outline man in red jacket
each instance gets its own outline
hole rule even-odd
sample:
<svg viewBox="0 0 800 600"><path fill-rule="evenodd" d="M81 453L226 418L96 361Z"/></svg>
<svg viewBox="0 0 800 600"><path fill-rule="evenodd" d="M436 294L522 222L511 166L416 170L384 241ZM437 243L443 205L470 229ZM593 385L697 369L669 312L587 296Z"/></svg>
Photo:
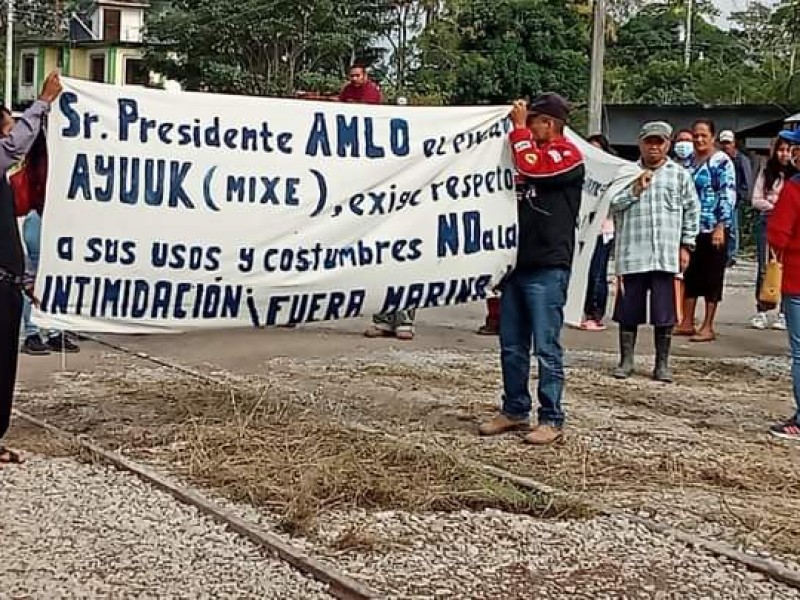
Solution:
<svg viewBox="0 0 800 600"><path fill-rule="evenodd" d="M517 430L530 430L524 441L536 445L548 444L561 440L564 414L561 404L564 384L563 353L560 339L575 244L575 237L585 174L585 166L580 150L563 135L569 111L566 99L550 92L535 99L528 108L523 101L515 102L510 116L514 127L510 139L516 167L522 179L522 189L517 201L519 237L516 268L502 283L500 333L501 357L504 393L501 413L480 426L481 435L494 435ZM529 389L531 353L532 348L538 362L538 425L531 429L529 423L532 401Z"/></svg>
<svg viewBox="0 0 800 600"><path fill-rule="evenodd" d="M366 71L366 67L360 64L355 64L350 68L349 75L349 82L342 89L339 96L339 101L366 104L381 104L382 100L382 95L380 90L376 84L370 79Z"/></svg>
<svg viewBox="0 0 800 600"><path fill-rule="evenodd" d="M792 358L792 370L793 390L796 407L794 416L786 421L772 426L769 432L778 437L800 441L800 175L796 175L784 185L768 221L767 236L770 247L776 251L783 265L782 293ZM795 148L800 147L800 131L781 132L781 137L790 141Z"/></svg>

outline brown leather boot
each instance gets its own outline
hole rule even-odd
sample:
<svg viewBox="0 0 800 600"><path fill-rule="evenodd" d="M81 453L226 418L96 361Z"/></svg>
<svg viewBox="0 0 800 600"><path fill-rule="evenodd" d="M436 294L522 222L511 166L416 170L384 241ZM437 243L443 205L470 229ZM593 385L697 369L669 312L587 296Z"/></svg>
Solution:
<svg viewBox="0 0 800 600"><path fill-rule="evenodd" d="M525 442L532 445L550 445L563 439L563 429L561 428L550 425L539 425L532 430L524 439Z"/></svg>
<svg viewBox="0 0 800 600"><path fill-rule="evenodd" d="M502 414L498 414L489 421L482 423L479 427L479 433L483 436L492 436L514 431L526 431L530 426L528 420L514 420Z"/></svg>

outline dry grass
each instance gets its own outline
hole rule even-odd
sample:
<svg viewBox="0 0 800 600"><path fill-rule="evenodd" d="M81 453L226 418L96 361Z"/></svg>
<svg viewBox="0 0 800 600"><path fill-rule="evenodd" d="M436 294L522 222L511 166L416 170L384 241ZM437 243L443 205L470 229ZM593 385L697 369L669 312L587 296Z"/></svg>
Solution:
<svg viewBox="0 0 800 600"><path fill-rule="evenodd" d="M234 377L225 385L210 385L164 369L130 368L130 363L56 386L57 395L45 402L37 396L39 412L109 444L170 465L201 484L217 489L232 499L262 505L279 514L288 530L309 533L322 512L354 509L426 511L494 508L549 517L581 517L591 515L583 499L663 516L690 529L718 523L737 541L758 541L770 547L800 555L800 525L796 525L800 480L796 475L798 449L769 441L762 429L787 403L773 391L789 387L785 378L768 379L746 366L676 360L677 384L661 387L642 379L619 384L597 368L572 368L568 381L569 437L564 445L533 450L511 437L478 441L475 424L495 411L498 376L495 359L474 358L445 364L404 364L400 361L315 366L286 359L267 365L264 377ZM477 471L468 461L483 461L568 491L575 500L554 504ZM354 531L337 542L341 548L382 545Z"/></svg>
<svg viewBox="0 0 800 600"><path fill-rule="evenodd" d="M234 386L208 384L180 375L165 379L136 377L131 370L125 376L96 378L91 385L104 396L105 422L88 433L107 445L120 446L144 458L168 461L199 485L210 487L233 500L263 506L282 516L282 524L290 533L313 534L318 517L323 511L361 509L373 510L446 511L496 509L545 517L578 518L592 514L583 504L557 501L530 493L481 472L433 441L427 444L409 443L348 425L337 418L335 402L240 379ZM86 406L70 402L57 407L59 423L86 424ZM151 414L156 405L158 415L145 421L128 419L128 413ZM357 542L345 539L342 546Z"/></svg>
<svg viewBox="0 0 800 600"><path fill-rule="evenodd" d="M681 495L705 496L702 505L681 505L682 511L698 518L685 520L693 529L716 523L726 528L730 538L747 545L757 542L790 554L800 555L800 525L796 524L800 483L797 448L772 441L763 429L791 403L774 391L790 389L787 376L766 376L745 365L696 360L677 360L679 380L675 386L661 386L642 379L620 384L596 368L573 368L569 378L570 436L566 444L537 450L535 460L531 460L531 450L511 438L476 444L473 426L495 412L498 374L493 363L448 364L433 368L398 363L348 367L324 374L328 386L337 386L342 394L355 393L369 381L370 389L412 400L405 410L394 410L375 400L378 394L362 395L360 414L416 440L430 435L431 430L455 452L567 490L572 496L657 514L670 514L668 503L677 503ZM671 520L677 523L682 517L670 513Z"/></svg>
<svg viewBox="0 0 800 600"><path fill-rule="evenodd" d="M34 425L16 418L7 438L3 439L3 443L14 449L21 448L27 453L33 453L54 458L75 456L81 454L81 447L77 444L70 441L56 437Z"/></svg>

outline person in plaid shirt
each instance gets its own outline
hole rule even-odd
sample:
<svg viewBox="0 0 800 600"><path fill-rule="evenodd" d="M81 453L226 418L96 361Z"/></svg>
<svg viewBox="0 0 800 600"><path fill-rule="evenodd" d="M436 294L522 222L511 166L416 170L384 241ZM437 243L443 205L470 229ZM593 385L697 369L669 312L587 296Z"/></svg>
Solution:
<svg viewBox="0 0 800 600"><path fill-rule="evenodd" d="M619 325L620 362L613 376L626 380L634 370L634 353L639 325L646 323L649 293L650 322L654 328L656 359L653 379L670 383L672 379L669 363L672 330L677 321L674 277L688 266L699 228L700 205L692 178L688 171L668 157L673 128L666 122L649 122L640 129L639 142L643 172L634 182L611 199L609 214L614 218L617 239L615 262L618 285L614 319Z"/></svg>

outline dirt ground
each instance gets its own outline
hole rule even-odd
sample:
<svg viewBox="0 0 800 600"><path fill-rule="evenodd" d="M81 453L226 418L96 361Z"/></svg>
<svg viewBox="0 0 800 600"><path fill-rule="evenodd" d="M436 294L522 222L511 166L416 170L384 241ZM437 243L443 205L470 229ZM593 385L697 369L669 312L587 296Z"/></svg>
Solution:
<svg viewBox="0 0 800 600"><path fill-rule="evenodd" d="M342 442L381 450L375 464L401 480L417 469L431 477L426 496L438 509L452 501L437 488L437 477L467 478L466 487L477 485L459 469L468 460L490 463L569 491L579 504L583 499L667 521L674 525L789 558L800 556L800 479L797 475L800 447L775 441L766 434L767 426L791 410L786 333L748 330L745 324L752 312L751 268L735 269L722 310L717 343L698 345L676 340L675 385L655 384L647 378L653 360L649 335L643 335L638 364L639 377L623 383L608 376L615 360L616 333L565 332L568 361L567 405L569 434L565 444L545 449L525 448L515 436L484 440L476 436L476 425L495 411L499 395L498 340L473 334L485 315L479 304L421 313L414 342L363 339L363 322L347 322L286 329L206 332L171 336L103 337L109 341L172 363L194 367L224 382L212 391L184 375L85 342L79 355L22 358L19 407L129 452L169 466L226 495L285 512L309 510L295 501L305 493L321 500L318 508L426 508L426 504L394 506L401 494L358 496L361 491L389 484L382 473L315 471L317 480L309 484L308 468L343 456L341 446L324 453L323 440L344 438ZM476 504L514 509L508 490L491 489L473 500ZM379 436L390 436L405 447L426 452L426 459L387 447ZM340 485L345 475L363 487L339 490L346 501L324 486ZM257 468L271 475L251 484L244 475ZM351 459L367 462L372 458L354 450ZM521 511L539 510L540 506L521 503ZM449 470L436 469L435 460L446 461ZM27 445L24 429L16 436ZM293 471L292 462L306 462Z"/></svg>

